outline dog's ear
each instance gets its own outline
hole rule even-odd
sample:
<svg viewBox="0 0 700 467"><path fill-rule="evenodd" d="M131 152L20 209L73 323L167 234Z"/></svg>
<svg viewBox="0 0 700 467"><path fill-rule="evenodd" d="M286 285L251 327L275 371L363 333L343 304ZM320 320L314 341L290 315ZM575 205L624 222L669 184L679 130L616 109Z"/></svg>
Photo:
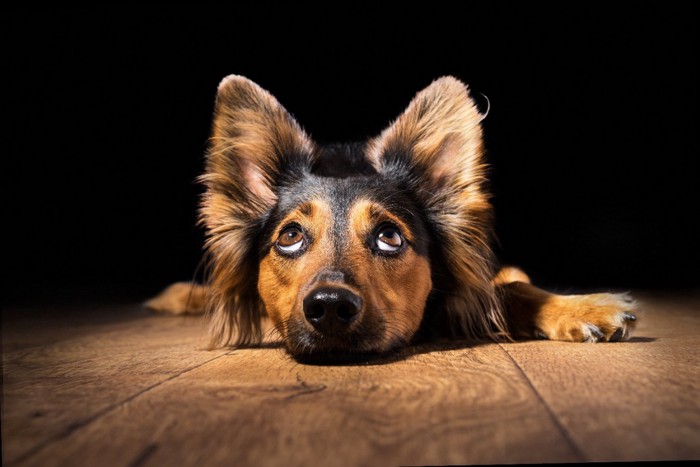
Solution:
<svg viewBox="0 0 700 467"><path fill-rule="evenodd" d="M402 115L377 137L369 142L368 157L379 173L400 169L408 169L415 176L420 177L422 195L432 195L438 192L456 192L462 194L465 188L480 185L483 180L485 167L482 151L483 140L480 123L483 118L470 96L466 85L452 77L444 77L437 80L416 95Z"/></svg>
<svg viewBox="0 0 700 467"><path fill-rule="evenodd" d="M306 170L311 166L314 152L314 144L294 119L272 95L253 82L241 76L231 75L223 79L219 86L216 101L212 133L205 174L201 179L207 187L207 198L222 196L236 203L235 208L241 209L254 218L262 215L276 200L276 188L283 183L291 173ZM217 209L219 203L207 202L202 212L206 225L211 228L216 226L221 219L226 217L232 207L225 203L223 212Z"/></svg>
<svg viewBox="0 0 700 467"><path fill-rule="evenodd" d="M210 147L207 156L205 173L199 178L206 188L200 208L200 219L206 228L207 238L206 247L210 262L209 279L211 285L210 310L214 315L211 323L212 347L226 344L234 337L236 345L253 344L260 341L260 316L262 312L257 294L257 260L255 242L261 219L276 202L278 188L298 174L310 169L314 152L314 144L294 119L273 96L252 81L240 76L230 75L220 83L217 94Z"/></svg>
<svg viewBox="0 0 700 467"><path fill-rule="evenodd" d="M490 245L492 209L485 184L487 167L484 160L481 124L483 118L470 96L466 85L453 77L444 77L437 80L416 95L403 114L382 133L368 144L367 157L380 174L399 176L403 175L422 201L429 221L440 243L446 265L455 284L446 296L446 309L451 329L461 329L466 336L489 335L505 332L503 314L491 283L494 274L493 255Z"/></svg>

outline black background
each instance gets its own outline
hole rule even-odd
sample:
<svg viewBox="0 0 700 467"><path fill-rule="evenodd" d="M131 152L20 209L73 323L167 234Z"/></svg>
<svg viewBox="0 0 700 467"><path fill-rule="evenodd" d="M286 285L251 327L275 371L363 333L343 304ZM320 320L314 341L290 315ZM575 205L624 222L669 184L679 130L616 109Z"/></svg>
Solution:
<svg viewBox="0 0 700 467"><path fill-rule="evenodd" d="M462 12L430 1L421 7L396 6L386 15L370 9L290 7L193 9L170 6L66 11L5 12L2 21L5 66L3 166L4 300L58 299L94 292L118 291L142 299L172 281L192 278L200 258L203 236L195 221L200 188L194 181L202 167L216 85L228 73L244 74L272 92L318 142L359 140L376 134L403 110L415 93L437 77L451 73L469 84L485 108L484 93L492 106L484 125L497 215L498 251L503 261L522 266L537 282L564 291L603 287L614 289L691 289L700 284L698 270L697 74L696 17L684 7L648 8L633 4L615 11L607 7L487 8L464 7Z"/></svg>

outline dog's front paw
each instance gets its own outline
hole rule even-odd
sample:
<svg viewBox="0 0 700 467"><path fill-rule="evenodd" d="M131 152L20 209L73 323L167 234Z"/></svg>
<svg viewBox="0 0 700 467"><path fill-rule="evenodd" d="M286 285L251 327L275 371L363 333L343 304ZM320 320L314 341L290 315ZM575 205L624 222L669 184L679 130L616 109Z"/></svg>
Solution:
<svg viewBox="0 0 700 467"><path fill-rule="evenodd" d="M636 325L637 319L635 312L638 306L628 294L604 294L562 296L558 295L552 297L544 306L538 320L535 337L556 340L579 342L614 342L628 340Z"/></svg>
<svg viewBox="0 0 700 467"><path fill-rule="evenodd" d="M206 288L197 284L186 282L178 282L169 286L159 294L145 302L143 305L152 310L159 312L173 314L199 314L204 313Z"/></svg>

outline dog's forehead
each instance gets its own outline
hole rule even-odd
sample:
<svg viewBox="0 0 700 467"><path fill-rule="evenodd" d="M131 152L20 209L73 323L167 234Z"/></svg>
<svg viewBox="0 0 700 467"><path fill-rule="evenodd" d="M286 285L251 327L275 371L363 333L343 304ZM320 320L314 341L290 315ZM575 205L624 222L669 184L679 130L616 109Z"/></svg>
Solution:
<svg viewBox="0 0 700 467"><path fill-rule="evenodd" d="M399 182L377 174L365 176L355 176L344 178L324 177L310 174L299 180L278 190L277 204L272 217L273 223L278 223L289 214L310 202L319 203L326 207L337 230L341 230L347 227L350 213L359 201L370 201L403 220L410 227L422 222L419 207L411 191L405 187Z"/></svg>
<svg viewBox="0 0 700 467"><path fill-rule="evenodd" d="M401 196L392 196L397 190L393 184L376 175L341 178L324 177L313 175L309 175L293 184L282 188L278 193L277 211L282 216L313 200L327 205L334 217L347 214L351 208L358 200L363 199L373 200L387 205L388 210L400 198L406 198Z"/></svg>

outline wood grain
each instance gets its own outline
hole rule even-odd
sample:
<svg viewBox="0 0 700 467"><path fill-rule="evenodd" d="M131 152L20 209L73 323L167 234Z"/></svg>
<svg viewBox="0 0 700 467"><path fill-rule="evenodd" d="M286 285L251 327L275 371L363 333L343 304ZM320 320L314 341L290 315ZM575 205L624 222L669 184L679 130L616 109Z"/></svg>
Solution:
<svg viewBox="0 0 700 467"><path fill-rule="evenodd" d="M540 462L551 460L578 460L574 449L564 442L555 424L533 395L527 383L504 352L494 345L421 355L387 365L323 367L296 364L278 349L238 350L155 388L33 457L29 465L61 465L79 457L88 464L102 463L105 459L119 459L119 463L141 459L147 449L147 465L231 465L306 465L312 463L350 465Z"/></svg>
<svg viewBox="0 0 700 467"><path fill-rule="evenodd" d="M582 451L587 461L636 461L700 459L700 358L698 339L700 332L700 314L697 307L683 309L678 304L650 303L640 321L636 334L629 342L585 345L574 345L558 342L527 342L501 345L528 376L534 387Z"/></svg>
<svg viewBox="0 0 700 467"><path fill-rule="evenodd" d="M278 348L210 352L199 350L207 342L201 318L157 318L128 305L66 319L46 318L3 322L3 465L307 465L311 464L364 465L507 463L535 463L609 460L699 459L700 431L698 348L699 315L696 308L671 307L651 309L641 321L636 338L627 343L577 344L541 341L467 347L440 344L411 348L398 358L372 364L320 366L298 364Z"/></svg>
<svg viewBox="0 0 700 467"><path fill-rule="evenodd" d="M219 356L225 352L203 352L205 341L201 331L201 320L191 318L159 319L147 314L137 304L104 310L81 307L76 314L67 309L37 316L30 310L16 319L3 319L3 397L2 418L3 464L10 464L25 458L38 447L57 442L74 431L139 393L180 373Z"/></svg>

